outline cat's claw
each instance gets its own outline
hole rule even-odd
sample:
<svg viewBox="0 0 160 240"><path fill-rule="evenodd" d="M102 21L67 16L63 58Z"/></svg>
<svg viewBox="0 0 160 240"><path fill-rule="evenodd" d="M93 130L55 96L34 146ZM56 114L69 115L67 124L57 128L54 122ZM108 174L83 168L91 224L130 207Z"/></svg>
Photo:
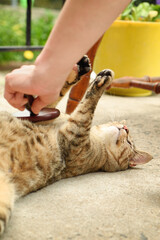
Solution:
<svg viewBox="0 0 160 240"><path fill-rule="evenodd" d="M105 84L107 89L107 87L109 87L112 81L114 76L114 72L112 70L106 69L104 70L99 73L98 74L96 79L97 87L99 87L99 88L103 86Z"/></svg>

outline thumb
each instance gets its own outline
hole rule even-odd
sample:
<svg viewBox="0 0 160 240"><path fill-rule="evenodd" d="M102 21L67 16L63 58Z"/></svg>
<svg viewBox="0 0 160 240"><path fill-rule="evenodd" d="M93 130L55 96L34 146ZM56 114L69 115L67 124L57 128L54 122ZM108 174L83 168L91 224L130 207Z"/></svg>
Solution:
<svg viewBox="0 0 160 240"><path fill-rule="evenodd" d="M32 104L31 109L35 114L38 114L42 108L44 108L47 104L45 102L44 103L40 97L39 97L35 98L35 99Z"/></svg>

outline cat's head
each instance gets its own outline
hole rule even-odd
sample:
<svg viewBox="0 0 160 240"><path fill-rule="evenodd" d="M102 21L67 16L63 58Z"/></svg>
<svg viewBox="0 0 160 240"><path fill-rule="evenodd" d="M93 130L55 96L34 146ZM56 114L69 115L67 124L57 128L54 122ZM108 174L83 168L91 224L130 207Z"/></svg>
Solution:
<svg viewBox="0 0 160 240"><path fill-rule="evenodd" d="M128 169L129 167L133 167L137 165L142 164L149 162L152 158L153 157L149 154L145 152L137 150L130 136L128 128L124 125L120 123L113 123L111 124L106 124L98 126L99 132L101 137L104 141L105 147L107 151L107 159L105 165L103 166L103 170L108 171L115 171Z"/></svg>

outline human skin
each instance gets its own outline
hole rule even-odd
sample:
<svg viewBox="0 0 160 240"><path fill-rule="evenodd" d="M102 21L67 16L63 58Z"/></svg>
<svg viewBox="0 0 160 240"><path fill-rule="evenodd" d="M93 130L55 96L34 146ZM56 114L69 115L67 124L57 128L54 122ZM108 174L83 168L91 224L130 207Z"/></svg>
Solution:
<svg viewBox="0 0 160 240"><path fill-rule="evenodd" d="M6 75L5 82L5 89L4 96L9 103L14 107L24 111L24 106L27 102L27 100L24 96L24 94L36 95L37 96L32 105L32 111L37 114L44 107L49 104L54 102L58 97L61 89L67 77L75 64L92 46L102 35L130 2L130 0L97 0L67 0L58 18L42 51L37 58L34 65L24 66L18 69L13 70L12 72Z"/></svg>

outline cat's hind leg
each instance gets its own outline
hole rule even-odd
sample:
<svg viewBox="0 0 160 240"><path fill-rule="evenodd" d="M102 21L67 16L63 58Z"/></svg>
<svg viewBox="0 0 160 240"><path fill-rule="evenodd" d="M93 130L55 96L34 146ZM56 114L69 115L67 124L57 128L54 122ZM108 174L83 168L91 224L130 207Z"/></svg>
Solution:
<svg viewBox="0 0 160 240"><path fill-rule="evenodd" d="M2 235L5 229L10 218L11 214L14 204L15 198L15 194L14 185L10 182L9 177L2 172L0 172L0 235Z"/></svg>
<svg viewBox="0 0 160 240"><path fill-rule="evenodd" d="M52 104L46 106L51 108L56 106L68 91L73 85L80 81L81 77L82 76L91 70L91 67L89 59L85 54L80 61L76 64L71 72L68 77L60 93L60 95L57 101Z"/></svg>

